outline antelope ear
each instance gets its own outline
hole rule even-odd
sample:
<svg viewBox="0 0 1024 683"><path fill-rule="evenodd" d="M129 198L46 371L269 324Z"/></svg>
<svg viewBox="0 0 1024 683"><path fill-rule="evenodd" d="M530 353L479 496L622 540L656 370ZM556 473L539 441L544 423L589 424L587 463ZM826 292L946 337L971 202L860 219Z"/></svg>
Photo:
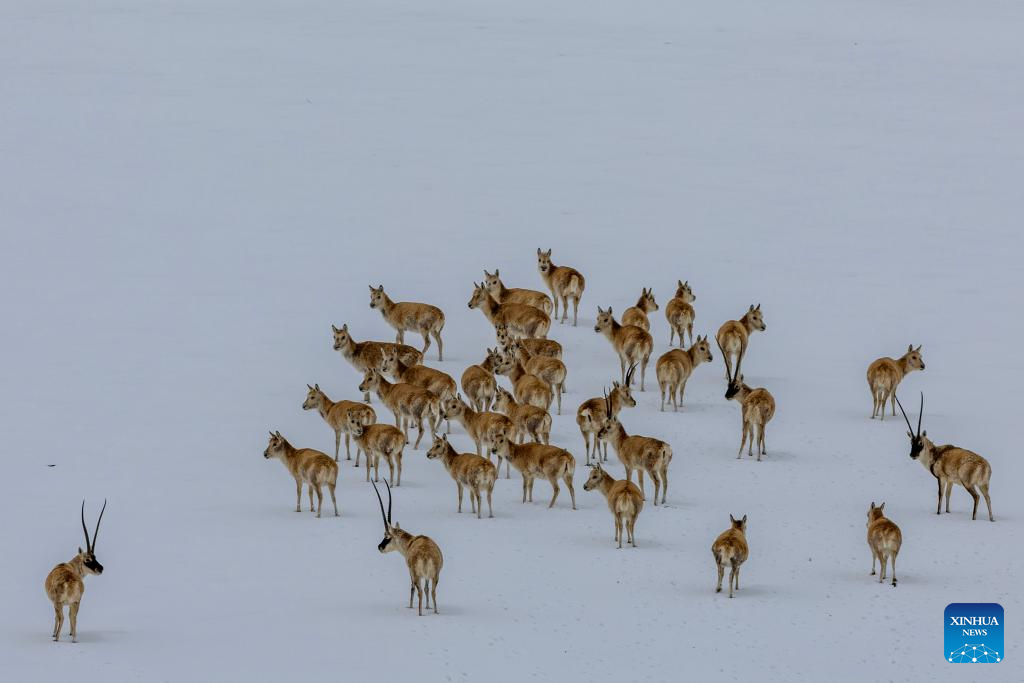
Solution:
<svg viewBox="0 0 1024 683"><path fill-rule="evenodd" d="M731 522L735 523L737 520L732 516L734 515L730 514L730 518Z"/></svg>
<svg viewBox="0 0 1024 683"><path fill-rule="evenodd" d="M922 345L918 345L918 347L914 350L919 351L920 351Z"/></svg>
<svg viewBox="0 0 1024 683"><path fill-rule="evenodd" d="M684 283L681 280L677 280L677 287L682 287Z"/></svg>
<svg viewBox="0 0 1024 683"><path fill-rule="evenodd" d="M496 268L494 275L495 277L499 277L500 273L499 269Z"/></svg>
<svg viewBox="0 0 1024 683"><path fill-rule="evenodd" d="M742 519L741 522L745 525L747 521L747 515L745 514Z"/></svg>
<svg viewBox="0 0 1024 683"><path fill-rule="evenodd" d="M346 322L342 327L342 331L348 331L348 327Z"/></svg>
<svg viewBox="0 0 1024 683"><path fill-rule="evenodd" d="M318 383L314 385L314 388L316 391L320 391L320 387L319 387Z"/></svg>
<svg viewBox="0 0 1024 683"><path fill-rule="evenodd" d="M760 310L762 304L758 303L755 308L755 310Z"/></svg>
<svg viewBox="0 0 1024 683"><path fill-rule="evenodd" d="M542 253L540 248L537 248L537 255L540 256L541 254Z"/></svg>
<svg viewBox="0 0 1024 683"><path fill-rule="evenodd" d="M307 388L311 390L313 389L313 387L307 383Z"/></svg>
<svg viewBox="0 0 1024 683"><path fill-rule="evenodd" d="M884 510L885 504L885 502L882 503L882 504L878 506L879 511L880 510Z"/></svg>
<svg viewBox="0 0 1024 683"><path fill-rule="evenodd" d="M81 547L79 545L78 550L78 554L83 554L83 551Z"/></svg>
<svg viewBox="0 0 1024 683"><path fill-rule="evenodd" d="M750 305L748 310L751 311L755 310L754 309L754 306L752 305Z"/></svg>
<svg viewBox="0 0 1024 683"><path fill-rule="evenodd" d="M279 431L275 431L275 436L277 436L279 438L283 438L281 435L280 431L278 430Z"/></svg>
<svg viewBox="0 0 1024 683"><path fill-rule="evenodd" d="M872 501L870 505L870 509L875 509L876 506L874 502Z"/></svg>
<svg viewBox="0 0 1024 683"><path fill-rule="evenodd" d="M912 440L914 439L914 435L912 432L908 431L907 433L908 437Z"/></svg>
<svg viewBox="0 0 1024 683"><path fill-rule="evenodd" d="M447 436L446 434L442 434L441 438L446 444L448 441Z"/></svg>
<svg viewBox="0 0 1024 683"><path fill-rule="evenodd" d="M912 352L913 350L913 345L911 344L909 345L908 346L908 353Z"/></svg>
<svg viewBox="0 0 1024 683"><path fill-rule="evenodd" d="M611 315L613 314L612 307L609 307L607 312L608 312L609 315Z"/></svg>
<svg viewBox="0 0 1024 683"><path fill-rule="evenodd" d="M688 280L683 283L684 286L688 286Z"/></svg>
<svg viewBox="0 0 1024 683"><path fill-rule="evenodd" d="M368 289L369 288L371 292L375 292L376 290L372 285L368 285Z"/></svg>
<svg viewBox="0 0 1024 683"><path fill-rule="evenodd" d="M927 432L926 430L922 432L921 436L923 437L927 437Z"/></svg>
<svg viewBox="0 0 1024 683"><path fill-rule="evenodd" d="M331 328L332 326L332 331L336 333L340 331L332 322Z"/></svg>
<svg viewBox="0 0 1024 683"><path fill-rule="evenodd" d="M276 436L275 435L273 431L269 431L270 436L272 437Z"/></svg>

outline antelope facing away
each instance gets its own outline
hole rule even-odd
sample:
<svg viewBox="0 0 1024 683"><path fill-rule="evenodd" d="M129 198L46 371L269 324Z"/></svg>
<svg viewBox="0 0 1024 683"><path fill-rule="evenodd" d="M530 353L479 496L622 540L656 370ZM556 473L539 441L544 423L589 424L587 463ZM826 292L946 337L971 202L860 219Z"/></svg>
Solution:
<svg viewBox="0 0 1024 683"><path fill-rule="evenodd" d="M327 455L314 449L296 449L278 432L270 432L269 442L264 454L265 459L277 458L283 463L295 480L297 500L295 511L300 513L302 485L307 483L310 505L310 512L314 511L313 502L314 489L318 500L316 515L320 519L323 499L322 487L326 485L330 494L335 511L335 516L339 515L335 494L338 472L338 464Z"/></svg>
<svg viewBox="0 0 1024 683"><path fill-rule="evenodd" d="M666 306L665 315L670 328L670 346L677 334L679 338L679 346L683 349L684 341L683 335L684 331L688 333L691 345L694 343L693 336L693 323L695 319L695 312L692 303L696 298L693 294L688 282L677 281L677 289L674 296Z"/></svg>
<svg viewBox="0 0 1024 683"><path fill-rule="evenodd" d="M374 480L379 481L379 464L382 459L387 462L391 479L396 481L396 487L401 485L402 460L404 447L408 442L406 435L397 427L386 424L377 424L365 425L359 422L353 414L349 419L348 428L358 444L366 454L366 481L370 482L370 468L374 469Z"/></svg>
<svg viewBox="0 0 1024 683"><path fill-rule="evenodd" d="M443 402L443 409L446 419L454 419L461 423L469 436L475 443L478 455L485 451L489 453L492 445L498 436L507 433L511 434L514 430L513 422L506 416L495 412L477 411L469 407L459 395L445 398ZM507 477L509 476L508 465L506 464ZM500 470L500 459L498 463Z"/></svg>
<svg viewBox="0 0 1024 683"><path fill-rule="evenodd" d="M515 356L522 364L526 372L541 379L550 387L554 389L557 405L557 414L561 415L561 401L567 374L567 368L561 360L551 357L533 354L516 340L512 340L507 353Z"/></svg>
<svg viewBox="0 0 1024 683"><path fill-rule="evenodd" d="M898 526L884 515L884 502L878 507L872 502L867 515L867 541L872 553L872 560L871 575L876 575L875 564L876 558L881 565L879 583L885 582L886 574L887 559L892 566L892 578L891 585L896 588L897 582L895 566L897 556L901 546L902 538L901 532Z"/></svg>
<svg viewBox="0 0 1024 683"><path fill-rule="evenodd" d="M77 642L77 617L85 588L84 581L85 576L102 574L104 568L98 561L95 554L95 544L99 526L106 506L105 500L91 539L88 533L84 517L85 502L83 500L81 514L82 526L86 543L86 549L78 548L78 552L71 560L56 565L47 576L44 585L48 597L53 605L55 613L54 627L52 637L54 641L59 641L64 621L64 609L67 605L70 622L70 633L72 642Z"/></svg>
<svg viewBox="0 0 1024 683"><path fill-rule="evenodd" d="M517 402L510 392L498 386L495 404L495 409L506 414L512 422L516 443L523 443L525 435L529 434L534 443L549 444L552 421L550 414L544 409L531 405Z"/></svg>
<svg viewBox="0 0 1024 683"><path fill-rule="evenodd" d="M314 387L307 384L308 390L307 396L302 405L303 410L317 410L321 417L335 431L335 462L339 461L340 440L341 434L345 433L345 440L347 460L351 460L350 445L349 414L355 415L357 422L364 425L374 424L376 420L376 414L373 408L363 403L345 400L335 402L330 400L317 383ZM355 467L359 466L360 449L357 444L357 453Z"/></svg>
<svg viewBox="0 0 1024 683"><path fill-rule="evenodd" d="M635 548L634 528L636 520L643 507L643 496L640 490L632 482L625 480L616 480L597 463L591 467L591 472L587 480L584 484L584 491L590 491L596 489L604 495L615 520L615 540L620 550L622 546L622 534L624 526L628 536L628 542Z"/></svg>
<svg viewBox="0 0 1024 683"><path fill-rule="evenodd" d="M988 510L990 522L994 520L989 492L991 466L985 458L971 451L952 445L935 445L920 428L923 415L923 394L922 392L917 433L913 432L910 422L897 397L897 402L910 430L908 434L911 440L910 458L918 461L937 479L938 489L938 499L936 513L940 515L944 492L946 501L946 513L950 512L950 498L954 484L962 485L973 498L972 520L976 520L980 496L984 496Z"/></svg>
<svg viewBox="0 0 1024 683"><path fill-rule="evenodd" d="M515 337L533 337L546 338L550 325L550 317L541 310L530 305L517 303L506 303L500 304L493 298L484 285L474 283L474 292L467 306L471 309L479 309L492 325L504 325L509 334Z"/></svg>
<svg viewBox="0 0 1024 683"><path fill-rule="evenodd" d="M436 339L438 350L438 360L443 362L443 344L441 335L445 322L445 316L441 309L435 306L423 303L407 302L394 302L387 296L382 285L375 288L370 285L370 308L380 310L385 321L396 330L396 342L404 345L404 333L408 331L415 332L423 336L424 344L421 354L425 355L431 344L430 338Z"/></svg>
<svg viewBox="0 0 1024 683"><path fill-rule="evenodd" d="M707 338L698 336L697 341L688 350L672 349L661 356L656 363L656 372L661 394L661 410L664 411L666 390L674 410L678 411L683 402L683 398L686 384L694 369L703 362L711 362L713 358Z"/></svg>
<svg viewBox="0 0 1024 683"><path fill-rule="evenodd" d="M653 437L633 436L628 435L618 419L611 415L610 405L606 410L606 419L598 434L599 439L610 442L613 446L626 471L627 481L631 481L633 470L637 471L640 491L644 498L644 472L649 475L654 485L654 506L658 505L659 491L661 495L661 504L665 504L668 482L667 472L673 456L673 452L669 444Z"/></svg>
<svg viewBox="0 0 1024 683"><path fill-rule="evenodd" d="M729 580L729 597L733 598L733 590L739 591L739 581L740 567L748 558L749 550L745 535L747 516L738 521L730 514L731 527L717 537L712 546L712 551L717 567L717 582L716 593L722 591L722 583L725 567L729 566L731 570Z"/></svg>
<svg viewBox="0 0 1024 683"><path fill-rule="evenodd" d="M775 411L775 401L771 394L764 388L752 388L745 384L743 374L729 382L725 398L735 400L741 404L742 426L742 437L737 459L741 457L743 448L749 438L748 455L752 456L755 436L757 440L758 456L756 460L760 461L762 455L766 455L765 442L765 431L767 423L772 419Z"/></svg>
<svg viewBox="0 0 1024 683"><path fill-rule="evenodd" d="M603 447L603 459L600 449L600 441L597 436L606 418L609 406L613 417L617 417L623 407L636 407L636 402L631 393L630 382L637 366L633 365L628 371L625 383L613 382L611 392L604 397L595 397L583 402L578 408L576 419L585 443L587 459L589 465L593 454L596 459L607 461L607 441ZM593 448L591 448L591 438L593 438Z"/></svg>
<svg viewBox="0 0 1024 683"><path fill-rule="evenodd" d="M537 308L550 316L553 309L552 301L548 296L538 291L519 288L506 288L500 278L498 268L493 275L484 270L484 285L493 298L501 304L510 303L526 304Z"/></svg>
<svg viewBox="0 0 1024 683"><path fill-rule="evenodd" d="M602 334L610 341L620 359L621 381L626 384L626 368L631 365L639 365L641 373L640 391L645 391L645 377L646 367L653 349L653 339L647 331L633 325L622 325L614 319L611 306L606 311L598 307L597 321L594 328L595 332Z"/></svg>
<svg viewBox="0 0 1024 683"><path fill-rule="evenodd" d="M376 391L382 402L391 410L395 417L396 426L404 432L408 441L408 432L410 424L415 424L418 429L418 437L413 448L418 448L424 432L423 420L427 420L432 431L437 431L442 417L441 408L441 399L428 390L414 385L403 383L389 383L378 369L368 370L359 386L360 391Z"/></svg>
<svg viewBox="0 0 1024 683"><path fill-rule="evenodd" d="M396 551L402 555L407 564L411 581L409 608L413 607L413 594L417 593L419 600L419 616L423 616L423 598L425 592L427 600L427 610L433 603L434 613L438 614L436 599L436 589L443 563L443 557L439 546L429 537L422 535L415 536L401 529L399 525L391 521L392 500L390 486L385 478L389 500L386 516L383 503L375 483L373 485L380 505L384 526L384 537L378 545L378 551L382 554Z"/></svg>
<svg viewBox="0 0 1024 683"><path fill-rule="evenodd" d="M650 330L650 324L647 313L659 310L659 307L655 300L652 289L644 288L635 306L628 308L623 312L622 319L622 325L634 325L648 331Z"/></svg>
<svg viewBox="0 0 1024 683"><path fill-rule="evenodd" d="M539 477L548 480L553 490L553 496L548 507L553 508L560 491L557 479L562 479L568 488L572 502L572 510L576 509L573 479L575 468L575 459L567 450L554 446L533 443L517 445L506 434L500 434L491 447L492 453L504 458L521 473L523 480L523 503L533 502L532 497L534 480Z"/></svg>
<svg viewBox="0 0 1024 683"><path fill-rule="evenodd" d="M750 334L755 331L763 331L767 329L758 303L756 307L752 304L740 320L731 320L724 323L720 328L716 336L716 341L723 355L723 359L726 367L726 378L729 382L740 373L741 364L746 352ZM734 372L732 364L733 356L736 360L736 366Z"/></svg>
<svg viewBox="0 0 1024 683"><path fill-rule="evenodd" d="M513 386L513 393L517 401L533 405L548 411L553 400L554 394L550 384L541 378L528 372L518 355L513 352L510 346L510 351L504 355L499 363L495 368L495 373L509 377Z"/></svg>
<svg viewBox="0 0 1024 683"><path fill-rule="evenodd" d="M487 355L481 363L469 366L461 376L461 387L473 409L479 411L490 410L496 394L497 384L494 372L495 365L501 361L501 355L495 350L487 349Z"/></svg>
<svg viewBox="0 0 1024 683"><path fill-rule="evenodd" d="M878 415L884 421L885 413L885 405L887 401L891 403L892 414L894 417L896 407L895 394L899 384L906 375L915 370L924 370L925 366L920 351L920 345L915 349L913 345L909 345L906 353L897 359L887 357L879 358L870 364L867 371L867 378L873 401L872 420Z"/></svg>
<svg viewBox="0 0 1024 683"><path fill-rule="evenodd" d="M429 391L440 398L458 393L455 380L446 373L423 365L408 365L402 362L394 349L384 349L381 367L381 372L396 382L420 387ZM450 423L447 430L450 434Z"/></svg>
<svg viewBox="0 0 1024 683"><path fill-rule="evenodd" d="M486 492L488 501L489 517L493 517L492 496L497 476L497 469L488 459L472 454L459 454L449 443L446 435L438 436L434 434L432 447L425 453L428 459L440 459L457 486L458 500L458 512L461 513L464 487L468 489L472 510L480 519L482 511L482 493Z"/></svg>
<svg viewBox="0 0 1024 683"><path fill-rule="evenodd" d="M538 270L545 284L551 292L554 305L553 317L557 318L559 300L562 304L562 317L560 322L564 323L567 317L568 299L572 298L574 307L573 320L573 326L577 325L579 303L585 288L585 280L582 274L573 268L562 266L556 266L551 260L551 249L545 252L537 248Z"/></svg>
<svg viewBox="0 0 1024 683"><path fill-rule="evenodd" d="M563 350L561 344L554 340L544 338L516 337L509 332L506 324L502 323L494 326L498 345L501 350L506 351L514 338L533 355L546 356L553 358L561 359Z"/></svg>
<svg viewBox="0 0 1024 683"><path fill-rule="evenodd" d="M356 342L349 333L347 323L339 329L332 324L332 329L334 341L333 346L334 350L340 351L343 357L360 373L364 373L371 369L379 369L383 361L383 349L393 347L397 350L401 360L410 365L415 365L421 363L423 359L423 354L409 345L370 341L362 342ZM366 403L370 403L370 397L368 392L363 395Z"/></svg>

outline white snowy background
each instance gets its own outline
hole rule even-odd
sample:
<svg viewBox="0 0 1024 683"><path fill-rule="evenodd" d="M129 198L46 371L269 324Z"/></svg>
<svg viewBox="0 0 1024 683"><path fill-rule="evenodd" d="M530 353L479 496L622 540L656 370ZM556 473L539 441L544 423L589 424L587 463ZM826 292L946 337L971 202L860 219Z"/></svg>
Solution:
<svg viewBox="0 0 1024 683"><path fill-rule="evenodd" d="M1007 662L983 670L990 680L1020 679L1022 470L1015 442L1020 420L1022 103L1021 3L890 0L676 2L271 1L13 0L0 4L0 192L4 471L0 481L0 671L6 680L528 680L826 680L963 680L970 673L942 661L942 613L947 602L1000 601L1006 610ZM294 444L330 451L334 436L315 413L301 411L306 383L318 382L334 398L356 398L357 373L331 347L330 324L347 322L357 339L393 339L393 332L369 306L367 284L383 283L392 297L437 303L447 312L445 370L457 378L494 340L488 323L465 305L484 268L500 267L507 285L541 288L534 252L541 245L588 277L579 327L553 327L570 369L564 414L556 418L552 441L584 456L574 408L619 374L612 347L592 330L597 304L623 310L649 285L663 308L678 277L694 285L700 334L761 301L769 330L753 336L744 369L749 383L769 387L778 402L765 461L737 460L739 408L725 399L721 360L695 371L682 414L661 413L651 387L622 418L628 430L668 439L674 449L667 508L646 507L637 524L638 549L615 550L612 520L600 494L583 492L584 466L576 468L578 511L546 508L548 484L537 483L537 504L521 505L519 480L498 481L493 521L455 513L455 486L439 464L408 448L394 515L405 528L434 537L446 555L438 593L441 615L418 618L405 607L408 574L399 556L379 556L380 518L362 470L343 462L338 492L341 518L293 513L293 483L281 464L263 459L267 429L280 429ZM864 369L877 356L901 354L908 343L922 344L927 370L907 377L900 390L909 408L926 392L925 428L935 440L969 447L990 459L995 523L970 520L969 495L955 488L951 515L935 516L935 480L910 458L903 420L872 421ZM77 645L50 642L52 611L41 586L52 565L70 558L81 541L77 508L85 497L91 516L110 499L96 549L107 571L86 581ZM751 553L737 599L715 594L711 543L732 514L748 514ZM881 500L904 533L896 590L870 578L864 512ZM669 348L663 310L652 315L657 356ZM472 445L458 427L451 438L464 451Z"/></svg>

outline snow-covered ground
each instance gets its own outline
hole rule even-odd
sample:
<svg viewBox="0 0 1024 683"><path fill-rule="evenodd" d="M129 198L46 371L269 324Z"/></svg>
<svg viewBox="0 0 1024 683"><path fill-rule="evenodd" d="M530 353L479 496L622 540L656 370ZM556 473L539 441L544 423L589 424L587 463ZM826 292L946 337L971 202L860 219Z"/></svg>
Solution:
<svg viewBox="0 0 1024 683"><path fill-rule="evenodd" d="M1022 462L1011 447L1019 418L1022 175L1023 171L1020 2L812 0L616 3L464 0L160 2L33 0L0 5L0 182L5 470L0 480L0 672L5 680L380 680L553 679L962 680L971 674L942 661L942 611L948 602L1000 602L1007 612L1007 662L983 670L991 680L1020 678ZM334 437L315 413L301 411L306 383L318 382L333 398L356 398L359 376L331 347L330 324L347 322L358 339L394 337L368 300L367 284L383 283L394 298L434 302L447 312L445 371L456 377L494 341L488 323L465 305L484 268L499 267L508 285L541 288L534 252L541 245L588 276L579 327L554 326L570 372L564 414L555 418L553 441L583 456L574 408L618 375L618 361L593 326L597 304L622 311L649 285L663 307L678 277L693 283L700 334L760 301L769 329L753 337L744 369L749 383L769 387L778 402L765 461L738 460L739 406L726 400L720 355L690 380L684 414L661 413L651 387L622 418L628 430L667 439L675 449L667 508L646 507L637 524L638 549L615 550L605 500L582 490L583 462L575 472L579 510L547 509L548 484L537 483L537 504L521 505L518 479L498 481L493 520L455 514L455 487L439 464L408 448L394 516L405 528L434 537L445 553L437 616L418 618L406 608L407 572L399 556L377 554L381 519L362 470L342 463L339 519L293 513L293 484L281 464L263 459L267 429L279 429L295 444L330 451ZM871 421L865 367L920 343L928 367L901 386L908 408L924 390L928 435L978 451L992 462L995 523L970 520L968 494L954 490L952 515L935 517L935 480L910 458L902 420ZM41 587L48 570L80 545L78 506L85 497L93 515L110 499L96 549L105 574L87 579L78 644L49 642L52 612ZM732 514L748 514L751 553L737 599L716 595L710 545ZM864 512L880 500L905 534L896 590L870 578ZM661 311L652 316L657 355L667 350L668 329ZM468 451L470 440L456 427L453 442Z"/></svg>

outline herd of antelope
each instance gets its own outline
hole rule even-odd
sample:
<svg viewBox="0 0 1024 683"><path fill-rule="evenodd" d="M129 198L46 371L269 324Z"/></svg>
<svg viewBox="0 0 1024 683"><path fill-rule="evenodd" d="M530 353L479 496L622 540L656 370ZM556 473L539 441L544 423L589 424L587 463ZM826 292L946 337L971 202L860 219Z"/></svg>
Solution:
<svg viewBox="0 0 1024 683"><path fill-rule="evenodd" d="M505 286L497 269L474 284L467 307L479 310L494 328L495 346L479 352L480 362L466 367L459 380L424 364L433 339L442 362L445 315L440 307L423 303L392 301L382 285L370 286L370 304L396 332L396 342L355 341L346 324L332 327L334 349L363 376L357 387L363 400L331 400L318 384L308 385L303 410L315 410L334 433L334 457L313 448L296 448L278 431L272 431L263 457L282 461L296 484L296 511L302 511L302 487L307 489L310 511L321 517L325 486L336 516L340 514L335 493L339 472L341 436L345 436L346 462L355 440L355 468L365 462L365 480L373 485L381 511L385 535L378 545L380 553L397 551L404 557L410 574L410 609L415 595L437 614L437 585L444 562L440 546L428 536L411 534L392 521L392 486L401 487L403 457L413 426L417 433L411 449L418 449L428 429L427 460L439 460L456 485L458 513L462 513L464 492L476 517L493 517L493 493L504 463L506 480L514 468L522 478L523 503L532 502L535 479L546 479L553 491L548 507L555 507L563 483L576 510L574 479L577 460L567 448L551 443L552 408L561 415L568 374L559 342L546 338L561 306L560 324L567 324L569 300L573 306L572 326L576 327L586 279L577 269L553 264L551 251L537 250L537 268L549 293ZM652 288L643 288L635 306L625 310L617 321L612 309L598 306L594 332L607 338L619 360L620 374L600 394L582 402L575 413L589 470L583 489L602 493L614 520L615 544L637 546L634 527L646 500L644 476L651 480L653 506L666 503L673 446L658 437L631 434L623 424L624 409L637 407L633 392L639 371L639 391L645 391L646 372L655 347L648 315L659 310ZM989 492L991 465L981 456L958 446L934 444L922 430L923 392L916 431L895 393L907 373L925 368L920 347L910 346L900 358L881 358L868 365L867 378L872 399L871 418L884 420L888 403L893 416L898 405L909 429L910 457L921 462L938 482L938 514L945 496L947 514L954 483L964 487L973 498L973 520L982 496L994 522ZM738 319L724 322L714 337L725 368L725 398L740 403L741 435L737 458L767 455L765 433L777 406L767 388L747 386L741 371L752 333L767 331L760 304L752 304ZM715 360L706 334L694 337L695 297L688 281L679 281L664 314L670 329L669 350L656 360L655 371L661 397L660 410L683 411L686 383L699 365ZM82 504L82 523L87 548L50 571L44 587L55 608L54 640L59 640L65 606L69 607L71 640L77 638L77 617L86 575L103 573L95 554L97 527L90 540ZM874 576L876 559L880 564L880 583L891 567L891 585L896 586L895 560L902 542L901 529L873 501L868 511L867 534ZM716 593L721 591L725 569L729 568L729 598L739 589L739 572L749 553L746 537L747 515L729 525L710 547L717 569ZM448 441L454 420L475 446L475 453L461 452ZM626 474L620 480L607 470L610 444ZM394 425L379 422L371 394L393 415ZM386 464L387 511L377 486L382 459ZM422 350L403 343L406 330L423 336Z"/></svg>

